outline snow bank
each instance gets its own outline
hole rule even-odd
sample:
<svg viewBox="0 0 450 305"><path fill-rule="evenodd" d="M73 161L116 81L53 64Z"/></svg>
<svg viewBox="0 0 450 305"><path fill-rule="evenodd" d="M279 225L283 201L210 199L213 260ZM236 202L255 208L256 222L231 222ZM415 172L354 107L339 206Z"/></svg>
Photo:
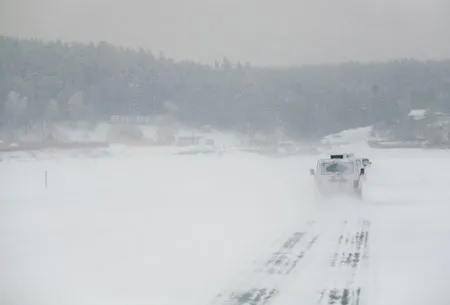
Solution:
<svg viewBox="0 0 450 305"><path fill-rule="evenodd" d="M327 136L322 139L321 143L324 144L338 145L341 144L357 144L364 143L370 138L370 134L373 126L362 127L353 129L345 130L338 133L332 134Z"/></svg>

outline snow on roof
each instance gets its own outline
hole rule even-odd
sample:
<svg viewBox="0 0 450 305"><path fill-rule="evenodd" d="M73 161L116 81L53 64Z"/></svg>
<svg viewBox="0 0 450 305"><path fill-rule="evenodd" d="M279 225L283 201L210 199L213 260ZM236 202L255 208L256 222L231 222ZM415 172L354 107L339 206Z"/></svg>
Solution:
<svg viewBox="0 0 450 305"><path fill-rule="evenodd" d="M419 120L424 118L428 112L428 110L426 109L413 109L409 112L408 116L411 117L416 120Z"/></svg>

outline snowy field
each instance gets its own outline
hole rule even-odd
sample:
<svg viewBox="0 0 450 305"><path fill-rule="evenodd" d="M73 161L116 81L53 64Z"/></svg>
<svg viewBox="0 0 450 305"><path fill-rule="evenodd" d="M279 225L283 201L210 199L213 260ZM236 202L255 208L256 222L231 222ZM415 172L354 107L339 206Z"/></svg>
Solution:
<svg viewBox="0 0 450 305"><path fill-rule="evenodd" d="M344 198L319 203L315 202L308 170L315 165L315 157L297 157L277 159L241 153L203 156L179 156L149 149L114 149L91 155L54 153L31 157L4 158L0 165L0 304L15 305L176 305L249 304L293 305L306 304L399 305L450 305L450 191L450 152L402 150L381 151L355 146L355 152L368 156L374 163L368 174L363 202ZM48 185L45 189L45 171Z"/></svg>

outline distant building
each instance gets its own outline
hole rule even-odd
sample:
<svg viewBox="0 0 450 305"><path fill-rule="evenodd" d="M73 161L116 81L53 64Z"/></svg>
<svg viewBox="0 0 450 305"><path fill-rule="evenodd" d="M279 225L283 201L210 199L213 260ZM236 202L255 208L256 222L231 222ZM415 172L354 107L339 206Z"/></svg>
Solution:
<svg viewBox="0 0 450 305"><path fill-rule="evenodd" d="M109 123L114 124L133 124L148 125L152 123L153 119L152 117L146 116L138 116L118 115L112 115L111 117L110 115Z"/></svg>
<svg viewBox="0 0 450 305"><path fill-rule="evenodd" d="M434 112L427 109L414 109L409 112L407 120L399 122L398 128L401 132L401 137L410 140L419 140L434 144L445 143L449 143L450 123L450 115L442 112Z"/></svg>
<svg viewBox="0 0 450 305"><path fill-rule="evenodd" d="M429 113L429 110L427 109L413 109L409 112L408 116L414 120L421 120L425 118L426 118Z"/></svg>

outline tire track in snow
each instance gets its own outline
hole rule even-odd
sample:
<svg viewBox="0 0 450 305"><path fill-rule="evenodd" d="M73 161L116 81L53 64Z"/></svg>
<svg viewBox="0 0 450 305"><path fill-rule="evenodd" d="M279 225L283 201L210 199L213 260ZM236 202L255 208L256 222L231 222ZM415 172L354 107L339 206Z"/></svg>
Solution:
<svg viewBox="0 0 450 305"><path fill-rule="evenodd" d="M346 305L361 305L362 295L368 287L368 245L370 229L370 222L367 220L359 220L356 225L346 222L344 227L338 237L335 250L331 255L328 270L325 277L328 281L327 285L320 293L317 303L321 305L327 304Z"/></svg>
<svg viewBox="0 0 450 305"><path fill-rule="evenodd" d="M246 285L248 288L240 287L229 292L225 292L220 294L213 300L212 304L249 305L266 305L274 299L280 293L279 288L280 282L296 268L309 251L318 241L320 234L315 234L312 229L316 222L312 221L308 223L305 231L298 231L291 234L283 243L280 248L276 251L265 261L261 267L254 270L255 279L250 279Z"/></svg>
<svg viewBox="0 0 450 305"><path fill-rule="evenodd" d="M294 232L284 240L278 250L273 252L269 258L263 261L260 267L253 271L244 284L220 294L213 300L212 304L247 305L265 305L279 302L284 305L294 304L303 299L308 300L307 304L326 305L369 305L369 268L368 264L369 248L370 221L360 216L354 218L349 213L345 219L350 216L350 220L339 219L335 224L322 214L316 221L309 222L305 229ZM295 290L289 292L289 286Z"/></svg>

